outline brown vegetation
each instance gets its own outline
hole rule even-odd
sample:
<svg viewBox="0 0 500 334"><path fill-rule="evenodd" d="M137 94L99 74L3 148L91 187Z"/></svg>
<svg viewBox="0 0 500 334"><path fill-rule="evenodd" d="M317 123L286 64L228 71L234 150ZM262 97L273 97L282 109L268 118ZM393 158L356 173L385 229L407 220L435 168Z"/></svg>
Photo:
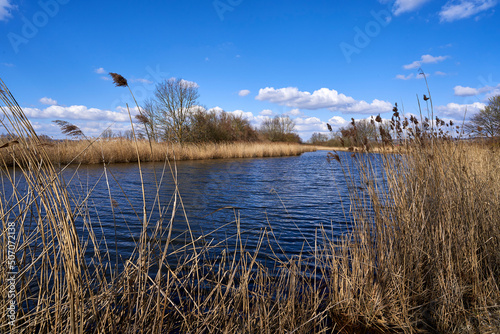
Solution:
<svg viewBox="0 0 500 334"><path fill-rule="evenodd" d="M299 144L281 143L264 143L260 142L252 143L241 142L231 143L219 143L187 144L151 143L151 147L148 141L142 140L137 142L140 160L146 162L151 161L180 160L198 160L207 159L240 158L275 157L299 155L305 152L315 151L314 147ZM65 165L71 163L94 164L105 162L110 163L137 162L138 160L134 141L123 139L113 139L109 140L101 140L94 142L85 140L53 142L43 148L51 162L57 165ZM1 150L0 154L7 165L12 165L13 156L7 150Z"/></svg>
<svg viewBox="0 0 500 334"><path fill-rule="evenodd" d="M135 254L124 262L123 270L115 271L103 249L112 243L95 237L99 224L88 216L88 197L71 194L49 159L48 147L41 142L2 82L0 95L7 106L5 127L18 136L17 142L1 148L17 159L20 166L30 166L17 170L26 181L26 187L21 187L7 167L3 169L3 178L14 195L1 198L0 213L2 228L0 239L0 266L7 268L14 262L17 269L15 328L4 321L10 302L7 270L0 271L0 332L15 330L25 333L113 333L219 332L232 333L389 332L494 333L500 330L500 158L497 148L450 141L432 137L409 143L406 154L381 156L385 172L379 175L366 154L328 154L333 168L342 168L349 185L352 230L334 241L325 237L312 240L310 253L280 261L273 257L274 268L265 267L256 260L260 247L274 238L271 221L256 249L245 248L237 213L234 222L236 249L203 242L211 236L194 237L186 216L187 244L175 250L171 247L173 215L183 213L181 195L176 187L171 202L133 203L142 225L141 235L137 237ZM172 215L149 223L148 212L171 210ZM12 258L8 229L12 225L15 231L15 253ZM349 167L351 158L361 171L359 178ZM100 152L100 143L94 143L96 151ZM84 222L77 229L75 221Z"/></svg>
<svg viewBox="0 0 500 334"><path fill-rule="evenodd" d="M479 145L438 141L432 146L409 146L405 155L384 155L385 178L379 182L368 161L358 154L353 157L363 168L362 185L351 189L351 205L355 223L354 232L332 248L331 277L338 292L339 312L353 324L364 323L366 327L409 332L417 331L451 333L497 332L500 328L500 252L500 162L499 151Z"/></svg>

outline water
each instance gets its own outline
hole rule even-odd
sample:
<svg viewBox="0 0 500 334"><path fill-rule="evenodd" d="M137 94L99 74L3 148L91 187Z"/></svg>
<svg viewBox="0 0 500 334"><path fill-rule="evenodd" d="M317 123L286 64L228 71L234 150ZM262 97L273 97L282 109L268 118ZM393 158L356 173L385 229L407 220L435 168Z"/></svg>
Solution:
<svg viewBox="0 0 500 334"><path fill-rule="evenodd" d="M183 247L190 239L188 223L195 238L210 233L202 242L234 248L238 226L246 249L250 251L255 249L263 232L272 230L271 241L265 240L259 254L261 260L271 256L281 247L281 257L287 257L313 250L315 241L324 230L329 238L333 238L347 231L350 223L349 208L349 187L339 163L334 160L330 163L326 159L327 151L316 151L294 157L185 161L177 162L177 177L180 196L177 200L177 208L173 225L174 247ZM111 262L116 259L115 246L122 262L131 255L140 234L142 223L142 201L141 182L137 164L116 164L108 166L106 173L102 165L82 166L77 170L72 166L63 173L76 206L87 194L89 198L82 212L89 217L102 250L108 250ZM172 215L173 197L176 188L168 165L163 175L163 163L148 163L142 165L150 230L149 235L153 234L152 228L162 219L165 230ZM76 224L82 242L89 242L87 229L83 218L78 218ZM350 153L339 152L342 161L356 173ZM161 206L155 200L157 193L156 183L161 183L158 194ZM86 255L90 258L95 254L90 246ZM167 240L164 233L155 239ZM377 155L370 155L370 159L377 161Z"/></svg>

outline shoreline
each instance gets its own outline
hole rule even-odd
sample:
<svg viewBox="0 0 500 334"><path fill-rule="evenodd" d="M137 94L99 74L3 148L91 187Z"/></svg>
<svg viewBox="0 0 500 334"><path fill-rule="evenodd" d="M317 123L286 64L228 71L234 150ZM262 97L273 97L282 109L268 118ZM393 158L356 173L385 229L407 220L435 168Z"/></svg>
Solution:
<svg viewBox="0 0 500 334"><path fill-rule="evenodd" d="M44 145L44 149L53 165L82 164L102 164L104 159L107 164L118 163L134 163L138 161L138 154L141 162L162 162L167 159L179 161L188 160L206 160L240 158L255 158L274 157L297 156L303 153L316 151L316 147L307 145L292 143L265 143L261 142L253 143L240 142L232 143L212 143L192 144L150 143L146 141L137 141L137 148L133 140L117 139L113 140L101 140L91 143L85 140L75 141L66 141ZM0 155L5 164L9 166L13 165L13 155L23 148L21 143L6 150L0 150Z"/></svg>
<svg viewBox="0 0 500 334"><path fill-rule="evenodd" d="M349 148L351 147L337 147L319 146L315 146L315 150L334 151L352 152L361 153L401 153L401 147L373 147L368 151L364 150L363 148L357 147Z"/></svg>

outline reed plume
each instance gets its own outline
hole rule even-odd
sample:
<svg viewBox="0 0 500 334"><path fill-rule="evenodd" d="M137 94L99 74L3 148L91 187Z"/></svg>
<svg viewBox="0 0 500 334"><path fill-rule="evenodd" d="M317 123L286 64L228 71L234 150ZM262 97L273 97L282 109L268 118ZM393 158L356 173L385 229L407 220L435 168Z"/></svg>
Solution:
<svg viewBox="0 0 500 334"><path fill-rule="evenodd" d="M117 87L128 86L128 83L126 79L121 75L116 73L110 72L109 71L109 75L112 77L113 81Z"/></svg>
<svg viewBox="0 0 500 334"><path fill-rule="evenodd" d="M73 137L85 137L84 133L83 133L79 127L66 121L60 120L54 120L53 123L57 124L60 128L62 133Z"/></svg>
<svg viewBox="0 0 500 334"><path fill-rule="evenodd" d="M144 124L148 124L150 122L149 118L141 113L140 113L136 115L135 116L136 120L140 123L146 125Z"/></svg>

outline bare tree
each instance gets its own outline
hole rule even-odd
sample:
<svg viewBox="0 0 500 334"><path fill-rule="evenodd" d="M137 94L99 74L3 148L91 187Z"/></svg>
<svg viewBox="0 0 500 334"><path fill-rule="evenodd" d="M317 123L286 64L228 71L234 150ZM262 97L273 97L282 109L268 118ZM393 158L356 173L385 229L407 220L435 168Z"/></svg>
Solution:
<svg viewBox="0 0 500 334"><path fill-rule="evenodd" d="M101 134L101 138L102 138L106 140L108 140L112 139L114 135L112 130L108 128L109 129L105 129Z"/></svg>
<svg viewBox="0 0 500 334"><path fill-rule="evenodd" d="M365 138L369 141L376 141L377 139L377 128L373 122L372 124L369 120L363 119L361 120L356 122L357 131L358 137L358 141L360 142L364 142Z"/></svg>
<svg viewBox="0 0 500 334"><path fill-rule="evenodd" d="M321 144L325 144L331 138L327 135L322 133L316 132L312 134L312 135L308 142L312 144L320 145Z"/></svg>
<svg viewBox="0 0 500 334"><path fill-rule="evenodd" d="M356 122L353 118L352 121L349 125L344 127L340 127L339 130L344 141L348 146L359 146L368 142L377 141L377 127L374 122L371 122L365 119L360 120Z"/></svg>
<svg viewBox="0 0 500 334"><path fill-rule="evenodd" d="M159 136L159 128L161 116L159 110L156 106L155 100L151 99L146 99L142 104L141 108L140 113L135 116L137 122L142 125L142 132L145 132L145 135L149 136L149 139L156 142L160 139Z"/></svg>
<svg viewBox="0 0 500 334"><path fill-rule="evenodd" d="M199 96L198 91L198 87L195 83L180 79L171 78L157 85L155 90L156 104L157 111L161 117L158 120L158 125L163 128L163 139L176 141L180 143L184 142L188 134L191 109L197 104L197 100Z"/></svg>
<svg viewBox="0 0 500 334"><path fill-rule="evenodd" d="M500 95L498 95L490 98L487 106L471 117L470 121L465 127L466 131L472 134L476 134L480 136L493 137L500 136Z"/></svg>
<svg viewBox="0 0 500 334"><path fill-rule="evenodd" d="M130 128L129 130L125 130L122 134L122 138L128 140L133 140L133 132Z"/></svg>
<svg viewBox="0 0 500 334"><path fill-rule="evenodd" d="M274 142L277 141L299 141L300 137L297 136L295 132L295 122L286 115L276 116L276 117L272 119L268 119L263 122L261 126L260 131L267 139Z"/></svg>

